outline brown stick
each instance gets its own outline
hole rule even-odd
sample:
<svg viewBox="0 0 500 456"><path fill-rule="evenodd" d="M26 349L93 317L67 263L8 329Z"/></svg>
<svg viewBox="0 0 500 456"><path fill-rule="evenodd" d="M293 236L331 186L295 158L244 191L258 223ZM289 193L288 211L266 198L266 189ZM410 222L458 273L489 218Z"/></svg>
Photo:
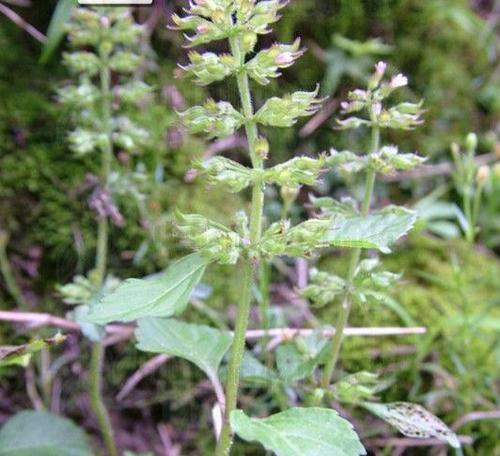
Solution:
<svg viewBox="0 0 500 456"><path fill-rule="evenodd" d="M330 99L318 112L303 126L299 132L299 136L303 138L309 136L315 131L325 122L329 119L336 110L340 102L336 99Z"/></svg>
<svg viewBox="0 0 500 456"><path fill-rule="evenodd" d="M11 311L0 311L0 321L8 321L22 323L27 323L30 327L49 326L54 326L69 330L79 331L80 327L76 322L44 313L17 312ZM345 329L345 336L368 336L372 337L422 334L426 333L426 327L351 327ZM249 340L253 340L265 337L280 337L284 340L292 339L297 336L308 336L317 333L319 330L303 328L275 328L267 330L248 330L245 337ZM110 336L120 336L120 340L124 340L133 334L134 327L130 325L107 325L106 330ZM322 337L331 337L335 332L334 328L327 328L319 331Z"/></svg>
<svg viewBox="0 0 500 456"><path fill-rule="evenodd" d="M21 28L31 35L37 40L42 43L46 43L47 37L40 32L33 26L27 22L20 16L16 12L9 8L4 4L0 3L0 12Z"/></svg>
<svg viewBox="0 0 500 456"><path fill-rule="evenodd" d="M135 387L143 378L150 375L157 370L166 362L172 357L163 353L152 358L145 363L127 379L125 383L119 392L116 397L118 401L122 401Z"/></svg>
<svg viewBox="0 0 500 456"><path fill-rule="evenodd" d="M378 438L374 439L370 439L366 441L367 447L384 447L388 446L401 447L413 447L436 446L447 445L449 444L445 441L433 438L425 438L421 439L415 438ZM473 440L471 436L462 435L458 436L458 440L463 444L467 445L472 444Z"/></svg>
<svg viewBox="0 0 500 456"><path fill-rule="evenodd" d="M470 422L482 420L500 419L500 410L495 410L491 411L481 411L471 412L459 418L451 427L452 430L457 430L466 424Z"/></svg>

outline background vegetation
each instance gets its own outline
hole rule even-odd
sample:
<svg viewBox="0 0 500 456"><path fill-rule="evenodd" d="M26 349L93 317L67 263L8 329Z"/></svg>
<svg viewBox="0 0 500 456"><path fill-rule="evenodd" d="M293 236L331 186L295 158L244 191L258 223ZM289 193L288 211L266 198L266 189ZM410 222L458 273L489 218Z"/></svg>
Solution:
<svg viewBox="0 0 500 456"><path fill-rule="evenodd" d="M257 98L287 92L299 86L312 90L316 81L322 81L321 92L326 98L321 114L284 133L269 131L273 165L300 153L311 154L334 147L340 150L365 140L357 133L341 132L332 128L346 91L366 81L375 62L382 58L411 79L406 98L425 101L424 127L392 134L402 150L417 151L428 157L430 166L417 176L397 175L378 195L380 200L408 202L422 214L420 224L385 263L390 270L403 272L405 284L394 291L393 308L368 305L353 313L352 326L425 325L427 334L400 338L349 338L345 346L342 369L384 372L392 386L380 394L388 401L407 399L421 403L468 439L465 454L490 455L500 452L498 420L500 404L498 365L500 358L500 201L499 133L500 99L498 62L500 7L496 1L436 0L292 0L274 36L264 36L263 44L279 40L289 42L299 35L308 52L282 79L257 93ZM56 92L70 77L61 63L60 50L56 50L44 64L40 63L41 44L6 17L0 16L0 295L0 309L49 313L62 316L69 310L55 290L93 266L96 239L94 215L88 208L89 184L98 167L91 157L76 157L68 148L66 136L70 128L69 114L56 100ZM143 43L148 59L145 80L155 88L147 106L130 114L150 131L151 139L140 157L124 154L121 166L137 179L138 204L129 204L129 195L117 203L127 223L112 228L110 268L117 277L139 276L160 270L185 249L174 235L169 216L175 211L200 212L223 221L243 202L212 189L208 196L204 183L190 172L190 161L217 152L185 133L174 111L204 99L208 91L176 77L175 61L187 61L179 34L165 29L170 14L180 8L182 1L157 1L157 7L135 10L136 20L149 26L151 41ZM201 455L211 452L210 409L211 394L196 370L180 359L161 365L156 376L147 376L130 393L115 397L127 379L149 358L124 341L108 349L105 373L106 394L120 447L165 454ZM87 350L80 351L80 336L74 335L50 353L58 371L48 387L39 376L47 361L38 356L22 378L16 368L3 368L0 374L0 421L4 421L18 410L43 406L72 418L97 436L85 391ZM484 190L477 240L473 245L464 241L456 208L462 204L460 190L454 183L449 145L456 143L464 147L465 136L475 130L479 139L477 160L490 165L490 176ZM221 266L205 277L194 317L206 322L232 319L239 290L227 284L228 270ZM271 299L275 326L279 326L285 313L297 326L308 325L291 301L296 284L295 264L286 264L271 276ZM374 454L442 454L443 448L396 447L378 421L360 422L350 417ZM46 34L57 0L10 7L36 28ZM303 189L298 199L306 203L311 190L318 196L342 196L346 190L333 173L316 189ZM35 332L4 322L0 326L2 345L26 342ZM266 408L266 398L259 389L246 389L243 401L257 411ZM322 259L322 267L340 273L347 267L343 257L334 252ZM215 98L236 99L236 88L226 82L210 89ZM281 211L280 197L269 192L268 220L275 220ZM242 140L237 135L219 148L235 159ZM328 325L335 321L335 309L323 312L321 320ZM40 404L29 390L30 386L41 391ZM53 335L53 329L39 328L36 335ZM299 220L304 214L293 207L290 213ZM359 184L354 180L350 185L355 193ZM210 295L210 310L204 301Z"/></svg>

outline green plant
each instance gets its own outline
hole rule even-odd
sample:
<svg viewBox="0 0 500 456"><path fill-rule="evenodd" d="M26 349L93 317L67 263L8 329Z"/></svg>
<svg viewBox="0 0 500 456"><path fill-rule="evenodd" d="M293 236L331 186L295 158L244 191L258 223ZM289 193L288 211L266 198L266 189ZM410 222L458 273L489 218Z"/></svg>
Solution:
<svg viewBox="0 0 500 456"><path fill-rule="evenodd" d="M79 157L95 153L100 161L99 174L93 183L93 191L88 203L96 214L98 222L95 267L86 277L76 277L74 282L59 288L66 303L77 305L72 314L75 321L82 322L87 313L90 303L111 288L116 287L116 280L107 273L110 221L119 226L123 224L123 218L115 201L121 189L122 180L129 179L117 164L116 151L137 152L147 139L148 133L129 118L124 109L128 105L134 104L143 99L150 89L148 85L134 78L133 74L144 61L138 52L139 38L143 28L135 24L129 10L121 8L90 9L79 8L74 10L68 28L70 44L76 49L72 52L64 54L64 62L77 78L77 84L68 86L59 91L59 98L70 110L77 127L68 135L71 148ZM105 329L83 322L83 331L92 342L89 387L92 407L98 421L108 453L113 456L118 454L114 440L111 422L102 397L102 374L104 358L104 347L101 339ZM112 76L119 77L119 83L113 85Z"/></svg>
<svg viewBox="0 0 500 456"><path fill-rule="evenodd" d="M179 115L192 133L204 133L210 138L224 138L243 127L245 131L251 168L219 155L197 165L211 183L235 193L251 188L252 198L249 217L243 210L234 215L234 226L230 227L198 214L178 214L176 222L179 231L197 252L180 259L156 279L129 279L91 309L88 320L102 325L111 321L139 321L136 333L140 350L174 355L189 360L205 372L213 386L218 402L213 411L214 423L218 439L215 455L230 455L234 432L246 441L257 441L280 456L335 454L341 452L351 455L366 453L351 425L330 408L317 407L327 397L362 406L394 425L405 434L418 437L438 437L459 448L457 438L442 422L417 405L405 403L379 404L373 401L375 377L365 372L331 383L340 351L344 331L353 301L383 300L383 291L399 277L395 274L377 270L378 261L371 259L360 261L362 249L376 249L387 253L391 244L408 232L415 222L415 214L405 208L393 206L369 213L377 173L412 168L424 160L415 154L400 154L396 146L380 146L380 130L386 128L411 129L420 124L420 104L403 102L388 108L383 103L395 90L408 84L401 73L385 81L386 65L379 61L368 83L368 90L353 90L342 107L346 113L367 111L367 117L350 117L339 122L341 128L371 127L371 150L364 157L349 151L332 151L316 158L301 156L271 167L264 166L272 148L265 137L259 135L259 127L291 127L302 117L312 114L319 108L318 90L270 98L258 109L254 109L250 80L265 86L303 54L298 40L291 44L276 43L267 49L255 51L258 35L268 33L284 3L277 0L258 2L251 0L198 0L191 3L187 17L172 16L176 28L195 33L188 37L189 47L227 38L230 54L189 52L190 63L182 69L200 85L208 85L234 75L237 84L241 110L226 101L209 100L202 106L191 107ZM328 247L352 248L352 254L347 279L319 274L303 294L324 305L341 296L342 305L333 341L309 341L299 350L291 344L281 345L276 355L278 373L266 368L244 351L252 300L252 286L262 262L277 256L312 257L315 251ZM286 218L264 227L263 213L265 185L281 186L284 199L294 195L302 185L315 185L321 172L330 167L353 173L365 172L365 191L361 207L327 198L314 200L320 215L293 226ZM186 309L192 293L209 263L237 265L235 278L241 285L234 333L181 321L175 318ZM312 379L302 387L312 393L311 401L316 407L294 407L260 420L250 418L236 407L241 377L249 378L251 369L265 381L276 381L279 388L296 386L301 380ZM219 369L228 349L230 353L226 373L226 387L222 390ZM316 382L316 374L324 364L320 382ZM317 438L306 440L312 431ZM287 408L286 397L281 404Z"/></svg>
<svg viewBox="0 0 500 456"><path fill-rule="evenodd" d="M486 165L478 166L474 160L478 142L476 134L470 132L466 139L466 152L461 154L459 144L453 143L451 147L451 153L455 167L455 171L453 174L454 183L457 191L462 198L462 210L457 211L458 219L467 241L472 244L475 240L478 229L478 221L480 212L482 196L490 177L490 168Z"/></svg>

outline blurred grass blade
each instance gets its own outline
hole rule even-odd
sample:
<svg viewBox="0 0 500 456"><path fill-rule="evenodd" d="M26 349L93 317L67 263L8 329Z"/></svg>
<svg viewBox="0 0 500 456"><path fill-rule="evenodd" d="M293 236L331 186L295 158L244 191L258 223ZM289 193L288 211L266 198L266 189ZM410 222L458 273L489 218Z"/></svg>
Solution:
<svg viewBox="0 0 500 456"><path fill-rule="evenodd" d="M71 15L74 8L77 4L77 0L59 0L52 16L47 32L47 40L43 47L40 59L40 63L45 64L51 59L64 36L65 32L64 27Z"/></svg>

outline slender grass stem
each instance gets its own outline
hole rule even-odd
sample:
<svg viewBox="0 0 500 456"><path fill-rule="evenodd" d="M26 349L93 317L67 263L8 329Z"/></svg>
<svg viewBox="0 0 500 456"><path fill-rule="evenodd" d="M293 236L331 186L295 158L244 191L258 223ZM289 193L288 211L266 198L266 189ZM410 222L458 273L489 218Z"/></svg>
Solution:
<svg viewBox="0 0 500 456"><path fill-rule="evenodd" d="M22 310L27 310L27 305L20 289L15 279L9 260L7 253L8 233L4 231L0 230L0 271L4 281L7 290L10 294L18 307Z"/></svg>
<svg viewBox="0 0 500 456"><path fill-rule="evenodd" d="M101 342L96 342L92 344L91 356L89 386L91 405L99 426L107 452L111 456L117 456L118 452L116 447L111 420L102 396L102 382L105 348ZM100 74L100 78L102 102L102 119L107 138L102 157L100 181L101 191L105 190L107 183L107 179L111 171L112 157L111 126L111 105L110 82L110 69L104 62ZM96 258L95 270L97 277L97 282L100 286L104 283L107 266L109 231L109 223L106 215L98 218Z"/></svg>
<svg viewBox="0 0 500 456"><path fill-rule="evenodd" d="M347 325L352 304L352 298L350 290L350 285L352 281L361 256L361 249L358 248L353 250L351 254L347 279L347 289L342 302L334 336L328 348L330 355L327 359L324 368L321 379L321 387L326 388L330 385L339 356L344 336L344 331ZM367 216L370 208L376 177L376 171L371 167L367 172L366 176L364 197L361 209L361 215ZM377 152L379 148L380 136L380 131L378 126L372 127L371 146L371 153Z"/></svg>
<svg viewBox="0 0 500 456"><path fill-rule="evenodd" d="M245 346L245 336L248 324L252 300L252 286L254 278L254 258L246 257L242 261L241 287L242 291L241 298L238 304L237 315L229 362L226 389L226 400L223 426L216 450L216 456L229 456L232 443L232 435L229 421L231 413L236 408L239 385L240 372ZM243 113L246 119L245 130L247 137L250 157L254 168L263 168L263 160L255 154L255 145L258 135L257 127L253 119L253 108L248 77L243 68L245 55L242 51L240 39L232 37L230 41L231 51L236 61L240 63L242 69L237 75L237 82ZM250 244L256 244L260 239L262 228L262 219L264 200L264 185L258 181L252 188L252 202L250 218Z"/></svg>

